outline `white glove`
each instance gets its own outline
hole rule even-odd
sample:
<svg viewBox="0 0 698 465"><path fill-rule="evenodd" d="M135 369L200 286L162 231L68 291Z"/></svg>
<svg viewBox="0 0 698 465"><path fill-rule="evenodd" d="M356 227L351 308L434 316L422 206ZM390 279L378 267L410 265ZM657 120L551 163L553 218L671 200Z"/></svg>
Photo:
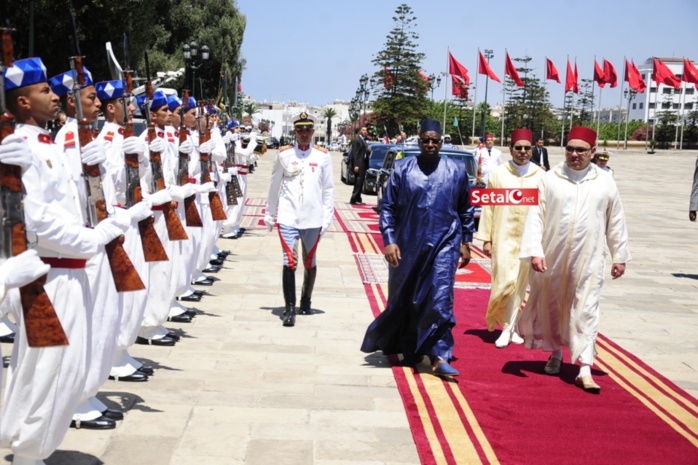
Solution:
<svg viewBox="0 0 698 465"><path fill-rule="evenodd" d="M196 194L195 184L189 183L188 183L181 187L185 190L183 196L185 199L192 196Z"/></svg>
<svg viewBox="0 0 698 465"><path fill-rule="evenodd" d="M89 166L97 165L101 164L106 161L106 152L101 142L102 141L94 140L81 149L81 162Z"/></svg>
<svg viewBox="0 0 698 465"><path fill-rule="evenodd" d="M38 255L37 250L30 249L14 257L8 258L0 267L0 283L3 283L6 288L14 288L21 287L32 282L38 278L48 273L50 266L42 262Z"/></svg>
<svg viewBox="0 0 698 465"><path fill-rule="evenodd" d="M173 200L177 202L182 202L185 197L184 194L184 186L183 186L172 185L168 187L168 189Z"/></svg>
<svg viewBox="0 0 698 465"><path fill-rule="evenodd" d="M167 144L164 139L160 138L156 138L150 143L149 148L150 152L154 152L161 153L165 152L167 149Z"/></svg>
<svg viewBox="0 0 698 465"><path fill-rule="evenodd" d="M146 152L147 146L144 141L137 137L133 136L124 139L122 147L124 154L137 154L138 158L139 164L148 162L148 160L145 154Z"/></svg>
<svg viewBox="0 0 698 465"><path fill-rule="evenodd" d="M131 215L132 224L136 224L141 221L153 215L148 201L141 201L128 209L127 212Z"/></svg>
<svg viewBox="0 0 698 465"><path fill-rule="evenodd" d="M171 201L172 201L171 195L166 188L156 192L150 195L149 198L152 205L157 206L162 205Z"/></svg>
<svg viewBox="0 0 698 465"><path fill-rule="evenodd" d="M197 186L197 193L203 194L205 193L218 191L214 184L213 182L207 182L207 183L200 185Z"/></svg>
<svg viewBox="0 0 698 465"><path fill-rule="evenodd" d="M20 166L23 174L32 164L33 157L31 154L31 150L27 141L21 136L17 134L12 134L5 138L0 145L0 162L10 165Z"/></svg>
<svg viewBox="0 0 698 465"><path fill-rule="evenodd" d="M179 152L186 154L190 154L194 151L194 146L191 140L187 139L185 142L179 145Z"/></svg>
<svg viewBox="0 0 698 465"><path fill-rule="evenodd" d="M229 173L220 173L219 175L221 183L222 182L227 183L231 181L232 177L233 176Z"/></svg>
<svg viewBox="0 0 698 465"><path fill-rule="evenodd" d="M230 167L232 168L228 168L228 173L230 173L232 175L236 175L238 174L238 170L237 167Z"/></svg>
<svg viewBox="0 0 698 465"><path fill-rule="evenodd" d="M94 232L98 234L98 241L101 245L105 245L125 232L128 226L124 227L117 217L113 216L102 221L94 228ZM129 225L130 223L130 216L125 210L124 212L129 218Z"/></svg>
<svg viewBox="0 0 698 465"><path fill-rule="evenodd" d="M323 235L327 230L331 224L331 222L329 223L327 223L322 226L320 234Z"/></svg>
<svg viewBox="0 0 698 465"><path fill-rule="evenodd" d="M230 144L228 143L232 142L232 135L230 132L226 132L226 133L222 138L225 144Z"/></svg>
<svg viewBox="0 0 698 465"><path fill-rule="evenodd" d="M205 153L209 154L213 151L214 145L213 141L207 141L199 146L199 152L201 153Z"/></svg>
<svg viewBox="0 0 698 465"><path fill-rule="evenodd" d="M121 208L116 208L111 218L114 218L116 224L125 232L130 226L132 222L132 218L129 211Z"/></svg>
<svg viewBox="0 0 698 465"><path fill-rule="evenodd" d="M264 221L264 222L269 232L272 231L273 228L275 224L275 220L272 216L266 215L265 214Z"/></svg>

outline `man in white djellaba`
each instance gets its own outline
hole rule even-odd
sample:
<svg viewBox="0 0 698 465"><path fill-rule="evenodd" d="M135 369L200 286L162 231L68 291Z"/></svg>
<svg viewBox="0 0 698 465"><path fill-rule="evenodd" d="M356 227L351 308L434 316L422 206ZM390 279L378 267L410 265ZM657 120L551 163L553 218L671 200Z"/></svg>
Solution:
<svg viewBox="0 0 698 465"><path fill-rule="evenodd" d="M545 366L545 373L558 376L563 358L562 346L569 348L572 363L580 362L580 369L574 384L587 392L599 394L601 387L592 379L591 370L596 353L595 342L598 333L600 292L604 281L607 246L612 260L611 275L614 280L624 275L626 263L630 260L627 230L622 205L615 181L607 172L590 163L596 149L596 132L588 128L579 126L570 128L566 150L566 160L544 174L539 187L539 205L531 208L525 227L519 258L530 262L534 271L529 298L518 325L518 330L528 348L540 348L552 354Z"/></svg>

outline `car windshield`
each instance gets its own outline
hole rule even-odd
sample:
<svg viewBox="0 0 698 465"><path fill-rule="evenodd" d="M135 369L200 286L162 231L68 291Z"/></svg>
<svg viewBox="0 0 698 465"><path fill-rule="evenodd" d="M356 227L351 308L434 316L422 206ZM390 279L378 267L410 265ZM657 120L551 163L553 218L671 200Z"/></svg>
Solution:
<svg viewBox="0 0 698 465"><path fill-rule="evenodd" d="M476 178L477 174L477 163L472 153L458 150L442 150L439 152L441 157L450 158L461 160L465 163L466 169L470 178ZM419 155L420 154L419 150L409 148L401 151L396 158L396 161L405 158Z"/></svg>

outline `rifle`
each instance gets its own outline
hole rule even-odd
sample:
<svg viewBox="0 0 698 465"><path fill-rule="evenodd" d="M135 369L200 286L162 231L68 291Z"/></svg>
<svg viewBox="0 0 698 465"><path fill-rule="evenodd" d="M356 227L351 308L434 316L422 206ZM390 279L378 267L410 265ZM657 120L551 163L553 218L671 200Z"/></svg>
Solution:
<svg viewBox="0 0 698 465"><path fill-rule="evenodd" d="M203 223L196 205L196 195L194 194L184 199L186 225L190 227L203 227ZM178 184L182 186L189 183L189 163L190 159L189 155L180 151L179 154L178 179ZM189 103L189 90L183 90L183 104L180 108L180 115L179 142L180 146L187 141L187 129L184 122L184 105Z"/></svg>
<svg viewBox="0 0 698 465"><path fill-rule="evenodd" d="M7 258L18 255L27 249L27 244L23 204L23 190L21 178L21 170L19 166L0 163L0 217L1 221L0 234L0 257ZM32 347L46 347L68 345L69 342L54 308L43 286L47 278L46 274L33 282L24 286L19 289L28 345ZM10 28L2 28L2 62L0 66L0 141L14 132L14 119L5 110L4 77L4 69L13 65L13 48Z"/></svg>
<svg viewBox="0 0 698 465"><path fill-rule="evenodd" d="M238 203L237 198L243 196L237 175L233 174L231 177L231 181L226 185L226 197L229 205L237 205ZM226 148L226 159L223 165L226 171L235 166L235 143L231 141Z"/></svg>
<svg viewBox="0 0 698 465"><path fill-rule="evenodd" d="M170 241L187 240L188 236L176 212L175 203L171 201L162 205L162 209L168 232L168 236ZM145 55L146 75L146 92L147 94L144 111L145 116L148 126L147 138L149 143L155 140L156 136L155 123L151 121L150 114L150 102L152 102L154 95L154 91L150 75L148 56L146 51ZM152 179L151 192L154 192L166 189L162 168L162 164L161 153L149 150L152 173Z"/></svg>
<svg viewBox="0 0 698 465"><path fill-rule="evenodd" d="M214 192L209 192L209 200L213 221L227 220L227 216L224 210L221 198L215 190ZM200 153L201 175L201 184L211 182L211 178L210 174L213 169L211 165L210 157L208 153ZM211 133L209 123L209 115L207 112L205 129L202 131L200 127L200 144L210 141ZM203 115L204 107L203 102L200 102L200 109Z"/></svg>
<svg viewBox="0 0 698 465"><path fill-rule="evenodd" d="M105 245L105 249L117 292L133 291L145 289L145 286L123 247L124 236L120 235ZM100 165L88 165L82 164L87 200L86 208L88 227L93 228L100 222L109 217L102 187L102 169ZM76 56L70 57L70 61L73 78L73 98L76 108L76 117L78 121L78 134L79 148L87 145L94 140L91 125L83 114L80 96L80 90L86 81L80 52L74 13L71 11Z"/></svg>
<svg viewBox="0 0 698 465"><path fill-rule="evenodd" d="M144 256L145 262L163 261L167 261L168 257L166 252L154 227L154 218L152 215L140 221L138 225ZM125 154L126 179L126 207L129 208L142 201L142 190L140 184L138 154ZM124 109L124 138L132 137L134 134L133 122L129 117L127 98L126 97L131 95L133 87L132 74L132 70L125 70L124 75L126 83L126 87L122 102ZM125 64L128 66L128 57Z"/></svg>

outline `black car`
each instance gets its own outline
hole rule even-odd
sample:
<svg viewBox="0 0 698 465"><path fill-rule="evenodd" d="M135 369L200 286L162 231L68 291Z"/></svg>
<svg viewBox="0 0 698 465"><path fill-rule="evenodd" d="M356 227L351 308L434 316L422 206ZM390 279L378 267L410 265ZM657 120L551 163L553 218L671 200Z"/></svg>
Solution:
<svg viewBox="0 0 698 465"><path fill-rule="evenodd" d="M278 139L274 137L269 137L266 142L267 148L270 149L278 149L280 145L280 144Z"/></svg>
<svg viewBox="0 0 698 465"><path fill-rule="evenodd" d="M390 144L370 144L371 149L369 161L369 167L366 173L364 184L362 191L363 194L373 195L377 195L377 174L383 165L383 162L388 151L392 145Z"/></svg>
<svg viewBox="0 0 698 465"><path fill-rule="evenodd" d="M351 145L343 154L341 165L340 176L341 180L344 184L351 185L355 184L355 178L353 170L353 163L351 160Z"/></svg>
<svg viewBox="0 0 698 465"><path fill-rule="evenodd" d="M381 168L371 170L377 178L376 182L378 201L379 206L395 163L406 157L418 156L420 151L418 146L391 146L387 152L383 161ZM442 157L458 159L462 160L465 164L469 179L472 187L485 187L477 185L477 162L472 152L453 148L443 148L438 152ZM480 216L481 208L475 207L474 217L476 218L476 227Z"/></svg>

